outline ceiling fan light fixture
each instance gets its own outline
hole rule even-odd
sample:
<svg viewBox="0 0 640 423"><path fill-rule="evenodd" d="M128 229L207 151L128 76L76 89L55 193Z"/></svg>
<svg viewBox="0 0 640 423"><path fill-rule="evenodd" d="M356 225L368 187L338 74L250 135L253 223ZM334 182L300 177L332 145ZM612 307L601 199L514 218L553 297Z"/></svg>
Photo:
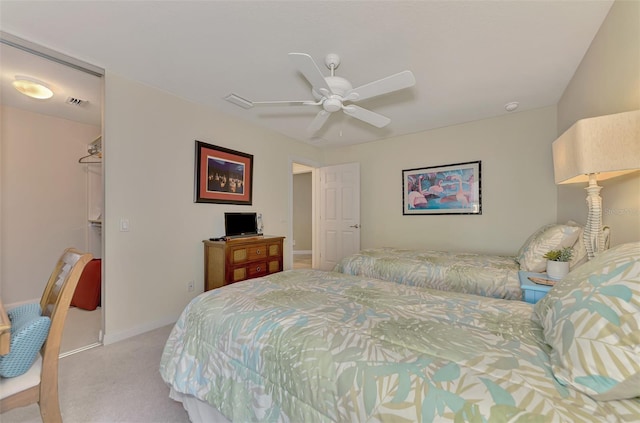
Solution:
<svg viewBox="0 0 640 423"><path fill-rule="evenodd" d="M323 103L323 107L326 111L331 113L339 110L343 108L342 102L340 98L336 96L332 96L332 97L326 99Z"/></svg>
<svg viewBox="0 0 640 423"><path fill-rule="evenodd" d="M17 75L14 80L12 84L16 90L25 95L32 98L39 99L48 99L53 96L53 92L49 86L45 83L36 79L30 77Z"/></svg>

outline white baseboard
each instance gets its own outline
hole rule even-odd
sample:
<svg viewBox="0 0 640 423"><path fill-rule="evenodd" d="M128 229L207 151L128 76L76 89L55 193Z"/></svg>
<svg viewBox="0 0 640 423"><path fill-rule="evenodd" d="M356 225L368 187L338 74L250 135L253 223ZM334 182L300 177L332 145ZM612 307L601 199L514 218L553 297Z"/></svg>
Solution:
<svg viewBox="0 0 640 423"><path fill-rule="evenodd" d="M119 332L110 334L105 332L103 339L103 344L107 345L133 337L174 323L178 320L178 315L174 316L168 316L162 319Z"/></svg>
<svg viewBox="0 0 640 423"><path fill-rule="evenodd" d="M162 319L142 325L123 331L112 334L105 333L103 339L103 344L106 345L113 343L157 329L175 323L178 319L179 315L174 316L168 316ZM40 298L7 304L5 304L5 309L8 311L20 305L40 302Z"/></svg>
<svg viewBox="0 0 640 423"><path fill-rule="evenodd" d="M303 254L312 254L312 250L294 250L293 253L294 255Z"/></svg>

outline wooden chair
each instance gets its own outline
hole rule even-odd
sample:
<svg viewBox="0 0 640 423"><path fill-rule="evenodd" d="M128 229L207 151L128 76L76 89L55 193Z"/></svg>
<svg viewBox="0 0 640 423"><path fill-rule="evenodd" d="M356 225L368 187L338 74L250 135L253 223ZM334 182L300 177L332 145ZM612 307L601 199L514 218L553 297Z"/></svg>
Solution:
<svg viewBox="0 0 640 423"><path fill-rule="evenodd" d="M72 248L67 248L58 261L49 279L40 302L40 307L43 316L50 316L51 324L48 335L38 358L26 374L12 378L0 379L0 413L16 408L38 403L40 408L40 413L44 423L54 422L58 423L62 422L58 396L58 366L60 345L65 321L72 297L85 265L93 258L91 254L81 252Z"/></svg>

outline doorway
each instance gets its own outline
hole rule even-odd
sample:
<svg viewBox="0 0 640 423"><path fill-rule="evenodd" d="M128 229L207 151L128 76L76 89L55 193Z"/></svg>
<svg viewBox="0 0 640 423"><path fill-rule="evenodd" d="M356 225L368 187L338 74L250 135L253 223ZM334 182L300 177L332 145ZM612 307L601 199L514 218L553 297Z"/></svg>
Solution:
<svg viewBox="0 0 640 423"><path fill-rule="evenodd" d="M0 252L3 300L8 307L30 302L38 302L53 265L64 248L72 247L92 253L97 259L102 257L101 221L89 201L102 205L102 165L78 161L96 148L96 139L102 140L102 119L104 70L4 32L0 32L0 55L3 59L1 99L3 136L2 149L5 154L1 170L4 181L12 181L3 186L0 199L5 206L0 221L3 232L3 248ZM66 320L60 355L65 355L101 344L103 321L102 306L90 311L73 306ZM18 74L42 83L53 92L53 97L41 101L30 98L14 89L12 83Z"/></svg>
<svg viewBox="0 0 640 423"><path fill-rule="evenodd" d="M291 203L291 223L290 234L292 254L291 258L292 268L309 268L325 270L332 270L340 259L360 251L360 170L359 163L349 163L322 167L292 159L290 166L292 176L290 185ZM310 243L298 241L311 234Z"/></svg>
<svg viewBox="0 0 640 423"><path fill-rule="evenodd" d="M292 247L292 268L299 269L312 268L313 246L313 167L293 161L291 170L292 174L292 239L291 243Z"/></svg>

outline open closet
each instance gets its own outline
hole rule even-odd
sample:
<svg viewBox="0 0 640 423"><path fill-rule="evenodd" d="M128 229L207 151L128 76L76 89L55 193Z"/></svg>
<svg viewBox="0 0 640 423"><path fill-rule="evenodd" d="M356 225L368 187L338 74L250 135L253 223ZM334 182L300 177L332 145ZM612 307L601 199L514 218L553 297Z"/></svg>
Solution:
<svg viewBox="0 0 640 423"><path fill-rule="evenodd" d="M98 137L87 145L87 154L78 159L78 163L82 166L86 179L86 217L87 221L86 246L85 250L93 255L94 259L87 264L74 294L66 323L61 346L61 353L65 355L90 348L102 344L102 310L101 306L102 292L102 223L103 201L102 146L102 135Z"/></svg>
<svg viewBox="0 0 640 423"><path fill-rule="evenodd" d="M0 100L0 152L0 190L2 245L0 263L2 301L7 308L39 300L52 268L63 249L71 247L90 252L98 259L102 259L103 242L101 229L103 208L102 145L103 70L94 66L0 31L0 54L2 58ZM74 306L67 317L60 352L64 355L100 344L103 326L102 305L99 298L93 311ZM52 94L46 98L32 98L15 87L18 80L32 80L46 87ZM98 262L93 268L101 280L101 267ZM98 296L104 287L98 286Z"/></svg>

